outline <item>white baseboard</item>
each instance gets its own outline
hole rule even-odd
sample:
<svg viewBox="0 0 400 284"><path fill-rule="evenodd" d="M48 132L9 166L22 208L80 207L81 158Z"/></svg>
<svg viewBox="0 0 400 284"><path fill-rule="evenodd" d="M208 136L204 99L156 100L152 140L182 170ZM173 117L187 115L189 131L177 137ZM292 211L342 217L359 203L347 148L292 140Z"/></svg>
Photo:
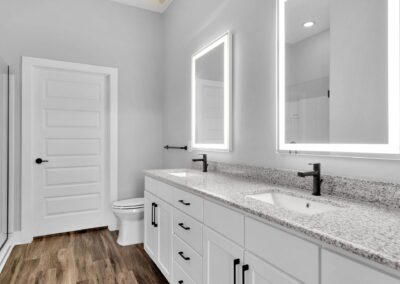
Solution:
<svg viewBox="0 0 400 284"><path fill-rule="evenodd" d="M118 230L118 220L112 211L111 210L108 214L108 228L110 231L114 231Z"/></svg>
<svg viewBox="0 0 400 284"><path fill-rule="evenodd" d="M10 255L13 248L13 244L12 246L9 239L7 242L0 252L0 273L1 273L6 263L8 258Z"/></svg>
<svg viewBox="0 0 400 284"><path fill-rule="evenodd" d="M0 252L0 273L1 273L12 251L12 250L15 246L20 244L20 232L14 232L9 235L9 238L6 243L2 250Z"/></svg>

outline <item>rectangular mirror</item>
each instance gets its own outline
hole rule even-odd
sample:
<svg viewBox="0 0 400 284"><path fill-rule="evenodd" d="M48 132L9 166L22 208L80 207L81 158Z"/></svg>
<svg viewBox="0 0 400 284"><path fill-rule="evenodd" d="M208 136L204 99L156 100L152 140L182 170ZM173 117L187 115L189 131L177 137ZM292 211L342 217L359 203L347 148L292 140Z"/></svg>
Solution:
<svg viewBox="0 0 400 284"><path fill-rule="evenodd" d="M192 56L192 84L191 107L191 148L195 150L206 150L231 151L231 34L228 32L203 48Z"/></svg>
<svg viewBox="0 0 400 284"><path fill-rule="evenodd" d="M278 40L279 44L278 59L278 113L279 125L278 146L279 150L288 151L399 154L400 148L399 57L399 0L278 0Z"/></svg>

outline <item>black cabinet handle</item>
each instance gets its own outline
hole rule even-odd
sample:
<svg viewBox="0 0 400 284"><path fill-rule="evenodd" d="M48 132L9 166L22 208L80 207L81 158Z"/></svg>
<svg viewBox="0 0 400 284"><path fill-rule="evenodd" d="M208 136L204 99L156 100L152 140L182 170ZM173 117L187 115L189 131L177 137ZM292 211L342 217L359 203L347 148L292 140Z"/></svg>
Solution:
<svg viewBox="0 0 400 284"><path fill-rule="evenodd" d="M182 251L181 250L178 254L186 261L189 261L190 259L190 257L186 257Z"/></svg>
<svg viewBox="0 0 400 284"><path fill-rule="evenodd" d="M156 209L158 206L158 204L156 203L154 203L154 227L158 227L158 224L156 222Z"/></svg>
<svg viewBox="0 0 400 284"><path fill-rule="evenodd" d="M242 284L245 284L245 272L249 270L249 265L243 265L242 268Z"/></svg>
<svg viewBox="0 0 400 284"><path fill-rule="evenodd" d="M49 161L48 160L44 160L40 158L38 158L35 160L36 164L48 163Z"/></svg>
<svg viewBox="0 0 400 284"><path fill-rule="evenodd" d="M179 223L178 225L185 230L190 230L190 227L185 227L184 223Z"/></svg>
<svg viewBox="0 0 400 284"><path fill-rule="evenodd" d="M183 201L185 200L179 200L180 203L186 206L190 206L190 203L188 202Z"/></svg>
<svg viewBox="0 0 400 284"><path fill-rule="evenodd" d="M233 276L234 282L234 284L236 284L236 269L237 265L241 264L240 263L240 259L234 259L233 266L234 266L233 270L234 272Z"/></svg>
<svg viewBox="0 0 400 284"><path fill-rule="evenodd" d="M152 203L152 208L151 213L152 211L151 216L151 221L153 227L155 223L154 220L154 212L155 208L154 207L155 203Z"/></svg>

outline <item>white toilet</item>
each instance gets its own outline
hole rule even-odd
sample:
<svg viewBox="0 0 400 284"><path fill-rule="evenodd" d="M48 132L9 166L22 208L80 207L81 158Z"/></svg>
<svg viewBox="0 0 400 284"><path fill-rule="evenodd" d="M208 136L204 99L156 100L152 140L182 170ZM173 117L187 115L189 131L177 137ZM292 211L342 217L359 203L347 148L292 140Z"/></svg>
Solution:
<svg viewBox="0 0 400 284"><path fill-rule="evenodd" d="M120 246L125 246L143 243L144 233L144 198L136 198L134 199L122 200L114 202L112 207L114 214L118 217L119 223L119 233L117 241Z"/></svg>

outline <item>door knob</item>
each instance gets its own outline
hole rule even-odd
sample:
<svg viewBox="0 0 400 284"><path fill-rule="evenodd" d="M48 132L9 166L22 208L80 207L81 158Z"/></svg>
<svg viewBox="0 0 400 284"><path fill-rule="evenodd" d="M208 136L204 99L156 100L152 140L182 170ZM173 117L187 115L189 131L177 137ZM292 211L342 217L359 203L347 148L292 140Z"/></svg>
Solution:
<svg viewBox="0 0 400 284"><path fill-rule="evenodd" d="M48 160L44 160L40 158L38 158L35 160L36 164L48 163L49 161Z"/></svg>

